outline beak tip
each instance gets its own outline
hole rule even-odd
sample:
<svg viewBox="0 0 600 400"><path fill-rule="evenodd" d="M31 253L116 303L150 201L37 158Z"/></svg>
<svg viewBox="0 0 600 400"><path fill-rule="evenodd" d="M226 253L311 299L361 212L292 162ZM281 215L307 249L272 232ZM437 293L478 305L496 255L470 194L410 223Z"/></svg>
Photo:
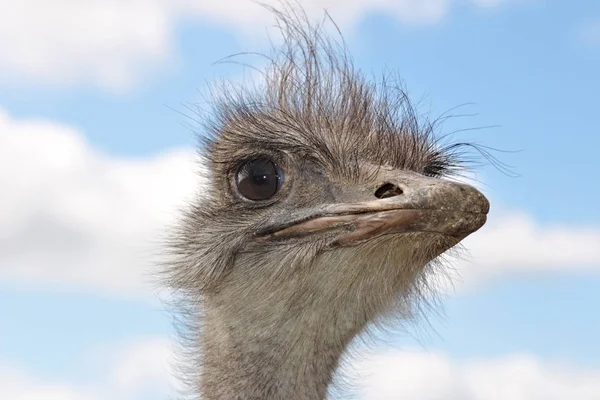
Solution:
<svg viewBox="0 0 600 400"><path fill-rule="evenodd" d="M464 210L471 212L484 214L488 214L490 210L490 203L486 196L482 192L471 185L459 183L458 186L458 193L454 192L454 193L458 194L456 201L463 204ZM459 199L462 197L462 200Z"/></svg>
<svg viewBox="0 0 600 400"><path fill-rule="evenodd" d="M490 209L490 203L486 196L476 189L474 190L477 190L478 197L476 200L477 203L479 203L479 208L481 209L481 213L482 213L487 215L489 213Z"/></svg>

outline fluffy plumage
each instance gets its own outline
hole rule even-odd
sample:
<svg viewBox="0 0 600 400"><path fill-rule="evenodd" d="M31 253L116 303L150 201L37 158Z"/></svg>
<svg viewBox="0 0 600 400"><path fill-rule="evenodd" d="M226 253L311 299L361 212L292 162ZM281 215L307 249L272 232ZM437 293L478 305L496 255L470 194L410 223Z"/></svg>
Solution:
<svg viewBox="0 0 600 400"><path fill-rule="evenodd" d="M418 117L405 92L389 74L373 81L355 68L343 42L337 42L324 32L323 25L311 25L301 11L288 7L281 11L273 9L284 39L267 58L263 84L249 88L223 85L213 100L211 113L202 116L204 123L200 151L207 168L208 186L182 217L169 242L171 258L164 271L165 283L179 295L178 315L183 316L182 335L191 362L183 373L190 384L192 398L202 394L203 399L324 398L343 349L361 330L388 312L407 317L411 306L427 286L425 278L440 255L459 241L443 236L421 232L384 236L353 246L332 250L327 247L335 231L289 240L257 240L257 234L279 222L307 218L326 206L339 203L355 203L370 199L393 170L435 178L449 176L465 166L464 150L473 145L450 142L435 135L435 124ZM281 190L270 200L257 203L243 200L235 190L234 173L247 160L265 157L279 164L286 174Z"/></svg>

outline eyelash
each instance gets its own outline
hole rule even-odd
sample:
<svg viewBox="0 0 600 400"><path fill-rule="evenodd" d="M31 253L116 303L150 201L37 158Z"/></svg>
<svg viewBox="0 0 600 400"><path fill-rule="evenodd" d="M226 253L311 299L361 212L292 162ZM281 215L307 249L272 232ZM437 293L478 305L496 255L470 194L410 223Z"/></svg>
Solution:
<svg viewBox="0 0 600 400"><path fill-rule="evenodd" d="M438 177L442 175L445 169L444 165L438 162L431 162L423 169L423 173L427 176L434 177Z"/></svg>

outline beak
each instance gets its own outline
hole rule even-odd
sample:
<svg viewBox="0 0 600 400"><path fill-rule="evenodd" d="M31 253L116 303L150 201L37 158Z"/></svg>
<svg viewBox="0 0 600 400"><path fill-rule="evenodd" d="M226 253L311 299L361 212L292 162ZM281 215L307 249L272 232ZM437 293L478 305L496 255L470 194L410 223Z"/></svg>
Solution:
<svg viewBox="0 0 600 400"><path fill-rule="evenodd" d="M310 215L290 220L286 224L265 229L257 235L272 240L298 238L331 231L341 231L340 235L334 236L328 247L336 247L353 245L368 241L383 235L422 232L442 235L453 238L458 242L484 225L489 211L489 202L483 194L473 187L465 184L427 177L407 171L387 171L380 176L381 183L371 192L372 200L349 203L326 205Z"/></svg>

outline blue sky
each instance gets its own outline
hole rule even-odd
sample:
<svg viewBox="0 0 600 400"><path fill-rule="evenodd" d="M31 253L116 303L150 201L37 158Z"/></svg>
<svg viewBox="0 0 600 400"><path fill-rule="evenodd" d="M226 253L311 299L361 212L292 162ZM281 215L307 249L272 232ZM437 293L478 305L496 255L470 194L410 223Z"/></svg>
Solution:
<svg viewBox="0 0 600 400"><path fill-rule="evenodd" d="M114 379L105 372L111 363L97 354L129 354L120 347L166 339L172 335L168 317L143 288L143 267L118 264L123 251L131 258L131 248L114 246L109 238L131 240L132 247L154 240L162 225L155 215L185 194L192 181L172 182L187 164L171 153L173 149L191 150L195 141L180 113L184 103L201 101L207 83L218 77L241 78L245 71L240 67L212 63L240 50L266 50L266 27L271 21L260 12L236 12L234 6L252 10L258 6L241 0L230 0L219 6L181 0L189 9L161 8L156 12L170 15L164 28L139 37L167 43L155 51L111 19L116 34L97 37L89 25L39 24L29 32L29 52L45 52L36 60L10 43L24 32L16 23L0 33L0 145L2 169L11 174L0 174L0 191L9 198L0 202L0 218L12 218L0 232L0 383L17 370L28 388L14 387L0 397L22 399L26 390L38 387L37 399L83 399L88 389L109 381L113 391L101 398L143 398L149 379L131 378L132 372L124 367L124 378ZM456 134L490 147L519 152L495 153L520 176L511 178L490 167L481 168L479 178L492 201L490 226L473 239L473 263L462 266L466 283L444 299L444 317L430 316L432 327L411 328L412 336L393 337L394 348L436 354L468 382L473 371L462 364L475 360L492 362L516 355L532 358L548 380L561 381L550 366L558 365L586 376L600 377L600 321L595 305L600 302L600 195L598 158L600 143L597 120L600 86L600 3L593 1L568 2L535 0L429 2L432 8L449 4L437 14L412 14L388 1L377 7L355 0L344 9L333 2L329 8L334 19L338 10L343 30L358 67L376 74L384 68L398 70L414 100L424 98L422 110L434 117L458 105L468 103L459 112L477 115L451 120L443 130L496 126ZM600 398L600 384L591 392L578 391L587 381L565 379L561 387L579 399ZM50 11L49 21L67 21L85 12L62 6ZM12 3L0 1L0 15L22 16ZM478 399L496 399L465 384L461 392ZM111 65L121 66L127 78L104 78ZM402 354L389 348L399 373L404 369ZM79 34L93 45L85 52L71 36ZM26 0L27 6L43 15L42 0ZM123 5L107 2L116 15L130 15ZM523 383L495 381L491 378L492 385L512 385L523 390ZM512 363L500 370L507 376L515 375ZM138 365L139 359L113 361L125 365ZM48 47L45 37L65 41ZM548 398L532 389L528 398ZM72 250L82 242L90 251ZM382 391L404 390L388 384ZM416 398L438 398L433 394L423 394ZM149 201L139 194L156 195ZM114 225L128 217L124 227ZM68 62L69 74L60 71ZM148 177L148 170L162 172ZM69 239L74 232L82 239ZM322 8L311 3L309 10Z"/></svg>

